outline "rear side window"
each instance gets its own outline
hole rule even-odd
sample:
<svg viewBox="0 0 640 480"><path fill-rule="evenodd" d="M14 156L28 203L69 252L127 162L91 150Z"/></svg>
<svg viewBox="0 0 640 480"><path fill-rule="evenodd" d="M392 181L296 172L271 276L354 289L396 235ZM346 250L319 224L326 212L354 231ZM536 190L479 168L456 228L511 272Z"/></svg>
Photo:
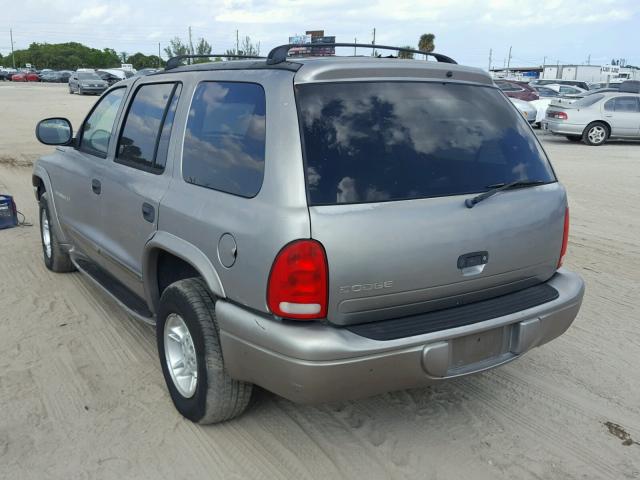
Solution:
<svg viewBox="0 0 640 480"><path fill-rule="evenodd" d="M638 107L638 99L635 97L617 97L615 100L615 111L618 112L634 112L632 113L638 112L639 108Z"/></svg>
<svg viewBox="0 0 640 480"><path fill-rule="evenodd" d="M265 152L265 96L263 88L259 84L227 82L203 82L196 88L188 118L183 148L182 171L184 180L193 184L245 197L254 197L261 188L264 170Z"/></svg>
<svg viewBox="0 0 640 480"><path fill-rule="evenodd" d="M451 83L393 82L350 82L343 83L306 84L295 86L303 140L308 196L310 205L325 205L390 201L465 194L486 191L493 185L521 180L555 182L555 176L537 140L518 111L495 88Z"/></svg>
<svg viewBox="0 0 640 480"><path fill-rule="evenodd" d="M130 104L128 112L124 122L118 145L116 162L155 173L161 173L164 169L166 162L168 143L178 98L180 85L173 83L143 85L139 88Z"/></svg>

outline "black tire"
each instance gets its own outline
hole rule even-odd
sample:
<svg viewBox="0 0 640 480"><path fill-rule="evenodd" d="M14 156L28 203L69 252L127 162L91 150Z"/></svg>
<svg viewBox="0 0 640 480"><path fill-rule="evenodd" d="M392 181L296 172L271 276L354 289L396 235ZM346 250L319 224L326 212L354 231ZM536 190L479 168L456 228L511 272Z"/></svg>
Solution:
<svg viewBox="0 0 640 480"><path fill-rule="evenodd" d="M580 142L582 139L582 137L578 135L567 135L566 137L569 141L576 142Z"/></svg>
<svg viewBox="0 0 640 480"><path fill-rule="evenodd" d="M72 272L76 270L72 262L68 253L63 250L58 240L54 229L52 226L50 209L48 203L48 195L46 192L40 197L39 206L40 232L44 263L49 270L60 273ZM46 219L48 226L48 231L50 242L50 250L45 246L44 219Z"/></svg>
<svg viewBox="0 0 640 480"><path fill-rule="evenodd" d="M203 280L198 277L177 281L166 288L161 297L156 328L157 344L163 374L175 407L187 419L202 424L218 423L229 420L242 414L251 400L252 384L234 380L226 373L219 337L219 330L215 316L214 299ZM168 318L171 314L179 315L188 328L194 346L197 363L197 381L194 394L189 398L183 396L178 390L170 373L166 358L164 329Z"/></svg>
<svg viewBox="0 0 640 480"><path fill-rule="evenodd" d="M609 128L605 123L601 122L593 122L587 126L583 132L582 139L585 144L592 146L598 146L602 145L606 142L608 138L610 133ZM595 131L604 132L604 133L598 136L596 141Z"/></svg>

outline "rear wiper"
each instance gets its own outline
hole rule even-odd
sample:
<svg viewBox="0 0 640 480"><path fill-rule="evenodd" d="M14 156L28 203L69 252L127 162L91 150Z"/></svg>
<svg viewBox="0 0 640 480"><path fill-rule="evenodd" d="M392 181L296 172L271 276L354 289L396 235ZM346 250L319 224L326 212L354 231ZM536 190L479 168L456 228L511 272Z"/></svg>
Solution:
<svg viewBox="0 0 640 480"><path fill-rule="evenodd" d="M487 186L487 188L492 188L489 190L472 198L465 200L465 204L467 208L472 208L478 203L502 191L510 189L516 187L523 187L539 185L547 183L543 181L527 181L519 180L514 182L506 183L500 183Z"/></svg>

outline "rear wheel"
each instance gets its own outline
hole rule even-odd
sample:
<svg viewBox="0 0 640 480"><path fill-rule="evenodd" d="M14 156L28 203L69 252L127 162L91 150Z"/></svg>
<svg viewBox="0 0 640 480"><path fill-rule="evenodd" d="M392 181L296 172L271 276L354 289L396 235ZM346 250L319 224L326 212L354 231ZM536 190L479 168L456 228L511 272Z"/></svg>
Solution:
<svg viewBox="0 0 640 480"><path fill-rule="evenodd" d="M202 279L190 278L173 283L162 293L156 328L158 350L164 377L175 407L183 416L194 422L202 424L216 423L228 420L240 415L246 408L250 400L252 389L251 384L234 380L226 373L219 337L219 329L216 321L214 300Z"/></svg>
<svg viewBox="0 0 640 480"><path fill-rule="evenodd" d="M582 138L583 142L589 145L593 146L597 146L601 145L605 143L609 135L609 130L606 124L599 122L593 122L586 127L583 133Z"/></svg>
<svg viewBox="0 0 640 480"><path fill-rule="evenodd" d="M578 142L582 140L582 137L578 135L567 135L566 138L570 141L574 142Z"/></svg>
<svg viewBox="0 0 640 480"><path fill-rule="evenodd" d="M68 254L61 247L51 223L51 215L46 192L40 197L39 208L41 241L42 245L44 262L47 268L52 271L61 273L74 271L75 268Z"/></svg>

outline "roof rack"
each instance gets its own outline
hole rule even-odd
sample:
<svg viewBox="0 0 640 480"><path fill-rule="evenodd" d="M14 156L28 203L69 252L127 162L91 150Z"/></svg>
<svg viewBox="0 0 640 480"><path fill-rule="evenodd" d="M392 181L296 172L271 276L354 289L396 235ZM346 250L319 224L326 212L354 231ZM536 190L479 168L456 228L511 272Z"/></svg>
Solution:
<svg viewBox="0 0 640 480"><path fill-rule="evenodd" d="M387 50L391 50L399 52L407 52L417 54L424 54L435 58L438 62L456 64L458 63L448 56L432 52L426 52L418 50L399 47L381 45L352 43L329 43L319 42L308 44L286 44L275 47L268 54L266 63L270 65L281 63L286 61L290 49L294 48L307 47L311 48L312 53L314 47L322 48L331 47L354 47Z"/></svg>
<svg viewBox="0 0 640 480"><path fill-rule="evenodd" d="M262 59L266 58L261 56L243 55L217 54L188 54L184 55L180 55L170 58L167 62L165 67L165 71L170 70L176 68L181 65L181 62L186 59L207 58L218 57L222 58L245 59Z"/></svg>

